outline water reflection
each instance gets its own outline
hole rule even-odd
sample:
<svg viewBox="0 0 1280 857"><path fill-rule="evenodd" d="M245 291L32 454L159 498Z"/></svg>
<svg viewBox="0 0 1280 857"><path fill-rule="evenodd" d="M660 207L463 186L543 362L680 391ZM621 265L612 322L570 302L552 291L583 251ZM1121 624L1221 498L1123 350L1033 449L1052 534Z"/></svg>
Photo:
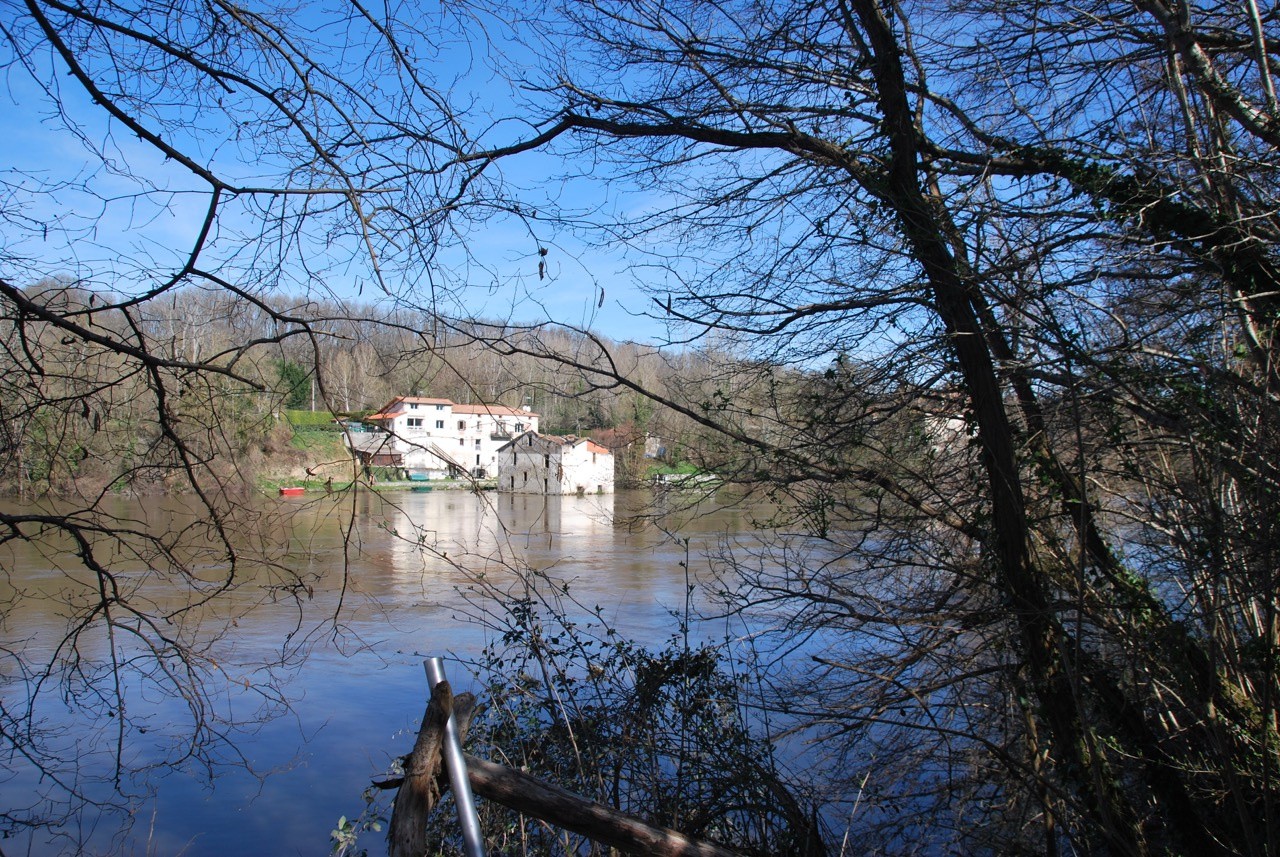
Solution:
<svg viewBox="0 0 1280 857"><path fill-rule="evenodd" d="M146 769L123 781L137 822L117 839L119 820L111 815L76 832L95 850L187 854L323 852L337 816L359 810L359 792L393 755L407 753L426 692L420 659L430 653L472 659L492 635L474 593L517 592L531 578L569 584L573 597L640 641L661 642L672 631L671 609L680 609L686 594L686 538L693 554L723 531L740 528L749 511L731 507L673 508L661 527L633 525L634 514L653 510L648 493L555 497L435 491L381 496L365 492L281 502L261 514L289 511L290 519L252 538L254 550L269 560L238 569L242 587L184 616L180 631L203 660L204 682L220 722L250 724L210 756L207 769L182 760L183 698L142 686L128 690L130 704L150 730L127 736L126 761ZM61 544L6 546L0 595L10 608L0 629L6 652L26 647L27 657L52 659L87 582ZM100 774L110 784L115 735L105 718L90 716L53 694L37 713L78 769L64 772L83 783ZM13 756L0 790L4 805L54 817L58 787ZM117 515L182 527L191 513L170 502L120 500ZM34 691L7 657L0 666L6 712L20 711ZM55 831L24 832L5 852L66 853L68 842ZM111 651L106 636L85 637L84 659L101 663ZM186 592L155 591L155 604L187 604ZM467 690L469 679L455 661L449 672L457 689ZM144 563L137 562L139 586L151 586ZM288 716L279 717L277 691L290 703ZM260 665L275 662L281 668L267 675ZM211 579L225 570L210 566Z"/></svg>
<svg viewBox="0 0 1280 857"><path fill-rule="evenodd" d="M396 568L411 577L424 573L443 573L455 564L447 560L466 557L473 571L493 572L523 564L542 570L536 564L570 553L576 548L613 539L614 495L576 497L494 494L469 495L454 491L412 494L384 507L385 528L396 537Z"/></svg>

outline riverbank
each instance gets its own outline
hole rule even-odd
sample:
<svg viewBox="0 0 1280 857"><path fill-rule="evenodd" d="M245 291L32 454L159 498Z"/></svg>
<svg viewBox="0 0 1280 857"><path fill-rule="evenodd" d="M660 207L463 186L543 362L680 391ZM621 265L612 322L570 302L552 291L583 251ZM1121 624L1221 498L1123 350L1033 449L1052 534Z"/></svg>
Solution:
<svg viewBox="0 0 1280 857"><path fill-rule="evenodd" d="M264 493L275 494L287 489L301 488L304 494L323 493L331 494L352 489L357 486L379 492L413 491L417 492L438 491L492 491L497 489L496 479L442 479L426 481L397 479L351 480L337 480L313 478L302 479L286 478L282 479L264 478L258 480L258 486Z"/></svg>
<svg viewBox="0 0 1280 857"><path fill-rule="evenodd" d="M425 483L404 479L400 468L373 468L372 483L369 476L353 458L342 433L330 421L299 424L293 418L277 420L271 429L254 435L236 448L206 451L197 470L202 481L275 496L282 488L302 488L304 493L347 490L358 480L381 491L423 489L428 484L432 490L493 490L497 480L441 479ZM75 466L51 467L19 466L0 480L0 496L25 497L43 496L64 497L103 495L134 497L190 493L195 472L172 462L131 467L122 473L111 456L86 454L78 456ZM659 477L670 487L706 477L690 464L673 466L645 458L628 469L620 465L615 475L615 489L647 486Z"/></svg>

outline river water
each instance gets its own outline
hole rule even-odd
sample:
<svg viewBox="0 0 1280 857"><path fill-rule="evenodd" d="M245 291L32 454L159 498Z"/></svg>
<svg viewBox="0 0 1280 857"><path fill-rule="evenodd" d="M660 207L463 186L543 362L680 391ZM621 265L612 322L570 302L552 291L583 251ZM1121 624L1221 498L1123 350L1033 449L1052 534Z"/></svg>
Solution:
<svg viewBox="0 0 1280 857"><path fill-rule="evenodd" d="M208 630L205 689L214 721L238 719L250 724L209 742L205 755L185 758L192 702L147 686L128 692L135 729L123 734L100 705L88 719L81 704L103 672L79 677L75 699L43 685L34 718L46 736L46 746L74 755L76 764L38 771L11 752L0 788L0 804L18 816L77 821L17 835L0 846L5 854L105 853L210 855L231 853L324 854L338 817L359 814L363 789L411 746L427 693L422 658L442 654L455 691L478 690L466 668L495 637L492 593L524 594L529 569L544 590L566 582L576 604L642 643L660 644L671 636L689 596L688 584L704 571L700 553L724 534L749 529L749 508L710 501L691 507L678 496L633 492L587 497L548 497L439 491L281 498L278 503L292 548L282 564L303 575L307 587L285 590L249 584L202 609L200 626ZM3 621L5 729L36 693L11 653L20 652L27 663L75 655L58 647L66 628L67 581L86 576L55 550L17 545L3 559ZM116 813L62 802L68 783L90 799L127 797L131 824ZM155 522L163 501L120 501L116 516ZM183 523L183 513L167 510L165 524ZM283 667L268 675L259 665L284 660ZM660 518L637 524L637 515L657 510ZM382 848L375 834L367 834L369 850Z"/></svg>

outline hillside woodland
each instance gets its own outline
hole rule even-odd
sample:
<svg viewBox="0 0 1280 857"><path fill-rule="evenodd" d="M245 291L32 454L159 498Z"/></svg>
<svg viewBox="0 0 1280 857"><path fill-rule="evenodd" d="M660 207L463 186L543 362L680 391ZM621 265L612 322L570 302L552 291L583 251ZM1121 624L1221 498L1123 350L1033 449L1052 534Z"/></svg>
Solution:
<svg viewBox="0 0 1280 857"><path fill-rule="evenodd" d="M117 299L49 278L21 291L24 301L77 318L105 336L143 336L147 348L174 361L173 396L156 397L150 376L126 365L110 347L67 336L59 326L32 319L6 326L7 366L1 377L9 455L0 465L0 485L11 494L32 496L104 490L127 494L191 490L190 483L173 473L178 446L219 479L252 491L260 478L353 478L354 464L337 434L325 439L316 430L340 431L332 417L360 418L402 394L534 408L548 433L598 437L617 451L622 481L643 476L645 434L661 435L672 462L693 456L697 426L635 390L600 386L589 371L569 372L514 348L507 354L478 340L473 329L516 343L533 341L562 353L585 352L584 343L623 366L638 385L650 389L695 382L711 359L693 350L672 361L652 347L617 343L556 328L534 331L478 321L449 332L423 333L432 320L406 313L388 320L368 305L277 301L267 309L195 288L174 291L162 302L127 313L112 308ZM281 334L281 314L329 319L308 325L307 340ZM290 411L315 411L320 419L289 420ZM207 365L226 369L208 378L190 368ZM162 400L172 420L155 419Z"/></svg>

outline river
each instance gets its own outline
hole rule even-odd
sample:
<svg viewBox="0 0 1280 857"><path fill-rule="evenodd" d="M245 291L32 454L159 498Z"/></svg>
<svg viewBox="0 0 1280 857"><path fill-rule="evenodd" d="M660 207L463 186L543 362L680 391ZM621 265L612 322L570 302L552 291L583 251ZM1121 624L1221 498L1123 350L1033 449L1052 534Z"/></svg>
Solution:
<svg viewBox="0 0 1280 857"><path fill-rule="evenodd" d="M564 498L436 490L270 500L289 513L282 523L293 546L284 561L309 576L306 590L272 591L251 582L202 608L200 625L210 640L192 639L220 686L208 688L212 721L241 720L222 740L205 735L211 749L188 758L191 702L143 685L130 693L130 714L144 727L125 735L102 715L86 721L80 705L44 685L36 714L48 746L76 756L74 767L52 768L42 778L16 754L9 754L0 800L13 814L52 819L68 816L78 823L22 833L3 843L3 854L100 853L214 855L231 853L324 854L338 817L359 814L363 789L411 746L427 693L422 659L442 654L455 691L478 689L466 667L495 636L491 592L523 592L526 567L553 583L567 583L573 600L641 643L660 644L680 625L671 614L686 609L687 583L700 574L699 554L723 533L747 530L749 509L710 502L687 509L676 494L657 498L647 492ZM66 624L58 606L67 600L62 584L82 572L55 551L18 544L4 557L5 653L22 652L26 662L69 655L56 647ZM10 656L3 667L6 720L25 705L33 687ZM126 794L131 824L114 812L62 803L68 782L91 798ZM113 515L138 520L183 522L183 513L159 512L160 500L121 500ZM79 678L79 699L106 673ZM636 524L636 515L661 507L660 521ZM262 672L261 663L286 661L275 673ZM362 842L375 854L381 841Z"/></svg>

